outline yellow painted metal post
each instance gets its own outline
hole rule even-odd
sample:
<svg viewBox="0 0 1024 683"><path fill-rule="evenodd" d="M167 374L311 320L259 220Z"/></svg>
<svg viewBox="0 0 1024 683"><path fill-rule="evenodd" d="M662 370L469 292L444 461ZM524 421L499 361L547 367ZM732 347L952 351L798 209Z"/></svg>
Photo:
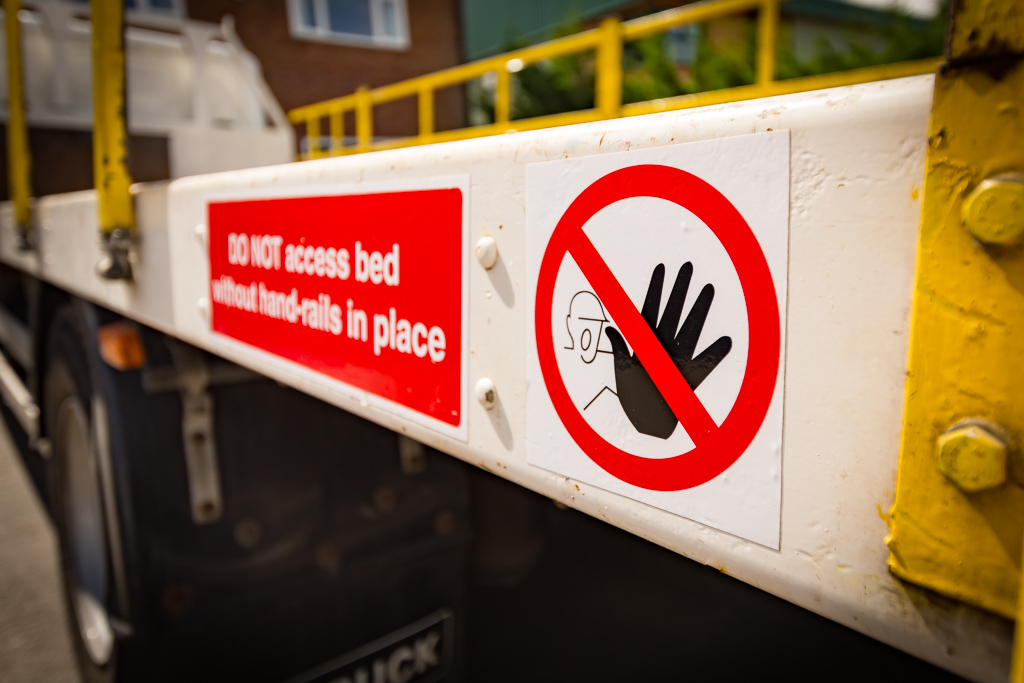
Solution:
<svg viewBox="0 0 1024 683"><path fill-rule="evenodd" d="M434 92L432 88L429 84L424 84L420 89L418 96L418 112L419 134L422 143L427 144L432 137L435 129L435 111Z"/></svg>
<svg viewBox="0 0 1024 683"><path fill-rule="evenodd" d="M601 41L597 46L597 80L594 101L595 107L603 119L615 119L623 105L623 25L612 15L602 21L599 30L601 34Z"/></svg>
<svg viewBox="0 0 1024 683"><path fill-rule="evenodd" d="M93 145L94 173L98 196L100 229L109 257L100 267L99 273L107 279L131 279L132 271L128 256L135 229L135 216L133 199L130 193L131 178L127 166L127 142L125 72L124 15L123 0L91 0L94 126Z"/></svg>
<svg viewBox="0 0 1024 683"><path fill-rule="evenodd" d="M358 151L369 151L372 143L373 133L373 124L372 97L368 88L364 87L360 87L356 93L356 127L357 147Z"/></svg>
<svg viewBox="0 0 1024 683"><path fill-rule="evenodd" d="M314 159L319 158L321 149L320 145L321 139L321 117L318 115L311 115L306 122L306 142L307 148L304 154L304 159Z"/></svg>
<svg viewBox="0 0 1024 683"><path fill-rule="evenodd" d="M757 28L757 84L762 85L770 83L776 78L777 43L778 37L779 9L778 0L766 0L762 5L758 13Z"/></svg>
<svg viewBox="0 0 1024 683"><path fill-rule="evenodd" d="M917 268L912 307L909 362L901 448L889 546L889 569L901 579L1011 619L1018 615L1024 528L1024 467L1019 448L1024 436L1024 403L1019 399L1024 380L1024 252L1017 246L1007 246L1004 219L1014 219L1024 207L1012 208L1018 193L1003 179L1024 171L1024 47L1019 0L960 0L953 22L947 63L936 74L923 192Z"/></svg>
<svg viewBox="0 0 1024 683"><path fill-rule="evenodd" d="M497 80L496 78L494 109L494 119L496 124L501 124L508 123L511 117L511 77L506 65L504 63L496 72Z"/></svg>
<svg viewBox="0 0 1024 683"><path fill-rule="evenodd" d="M329 126L331 141L331 155L339 155L343 153L344 139L344 112L339 108L330 111L329 118Z"/></svg>
<svg viewBox="0 0 1024 683"><path fill-rule="evenodd" d="M603 20L599 28L600 34L600 41L597 48L596 65L595 107L603 118L615 118L619 116L622 103L622 89L623 75L622 66L623 44L621 23L615 18L610 17Z"/></svg>
<svg viewBox="0 0 1024 683"><path fill-rule="evenodd" d="M10 196L15 208L15 219L18 226L22 249L30 247L31 214L29 201L31 196L31 158L28 140L24 98L20 23L19 14L21 7L20 0L3 0L4 9L8 71L8 103L9 115L7 127L8 167Z"/></svg>

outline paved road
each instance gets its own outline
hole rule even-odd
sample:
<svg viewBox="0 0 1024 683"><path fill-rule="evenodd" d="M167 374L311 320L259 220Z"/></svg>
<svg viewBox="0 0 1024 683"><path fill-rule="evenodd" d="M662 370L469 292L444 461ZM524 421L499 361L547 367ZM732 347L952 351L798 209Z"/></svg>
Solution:
<svg viewBox="0 0 1024 683"><path fill-rule="evenodd" d="M7 431L0 422L0 681L7 683L77 683L78 679L73 667L71 647L59 589L56 537Z"/></svg>

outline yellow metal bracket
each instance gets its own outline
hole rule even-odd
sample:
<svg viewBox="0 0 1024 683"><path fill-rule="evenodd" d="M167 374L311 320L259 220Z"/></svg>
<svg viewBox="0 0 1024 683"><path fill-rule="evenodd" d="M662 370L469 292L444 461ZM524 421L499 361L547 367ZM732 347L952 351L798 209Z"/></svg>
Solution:
<svg viewBox="0 0 1024 683"><path fill-rule="evenodd" d="M18 226L22 248L29 248L31 243L31 208L29 203L31 195L31 159L28 139L24 97L20 22L21 0L3 0L8 71L8 121L7 125L8 169L10 197L14 204L16 222Z"/></svg>
<svg viewBox="0 0 1024 683"><path fill-rule="evenodd" d="M1017 0L962 0L954 3L947 60L937 73L930 129L912 321L902 443L889 546L891 571L902 579L1011 619L1016 616L1024 535L1024 463L1020 448L1024 434L1024 286L1024 195L1019 174L1024 173L1024 52L1022 48L1024 5Z"/></svg>
<svg viewBox="0 0 1024 683"><path fill-rule="evenodd" d="M127 139L125 81L124 0L91 0L93 71L93 96L94 118L93 153L95 183L98 195L100 227L108 257L99 267L100 276L110 279L129 279L132 275L129 253L135 231L135 216L133 200L130 191L131 179L127 166Z"/></svg>

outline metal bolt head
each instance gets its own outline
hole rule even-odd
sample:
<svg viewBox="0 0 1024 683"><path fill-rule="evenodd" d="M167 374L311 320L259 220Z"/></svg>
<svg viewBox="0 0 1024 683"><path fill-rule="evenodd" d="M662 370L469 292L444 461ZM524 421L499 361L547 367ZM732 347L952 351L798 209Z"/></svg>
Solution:
<svg viewBox="0 0 1024 683"><path fill-rule="evenodd" d="M962 207L962 218L970 233L981 242L987 244L1008 246L1018 243L1024 235L1024 176L1014 174L990 178L983 181L972 191L964 201Z"/></svg>
<svg viewBox="0 0 1024 683"><path fill-rule="evenodd" d="M475 253L480 264L486 269L490 269L497 263L498 255L498 248L496 240L490 236L485 236L478 241L475 248Z"/></svg>
<svg viewBox="0 0 1024 683"><path fill-rule="evenodd" d="M262 528L258 521L250 518L244 518L235 525L234 532L234 537L237 544L244 549L250 549L258 545L262 537Z"/></svg>
<svg viewBox="0 0 1024 683"><path fill-rule="evenodd" d="M480 378L475 387L475 394L477 399L484 408L488 410L493 409L497 401L496 387L494 381L487 377Z"/></svg>
<svg viewBox="0 0 1024 683"><path fill-rule="evenodd" d="M398 503L397 494L393 488L385 486L377 489L373 494L373 499L374 505L378 511L388 514L393 512L397 509Z"/></svg>
<svg viewBox="0 0 1024 683"><path fill-rule="evenodd" d="M1004 440L982 425L968 424L950 430L938 438L939 471L965 493L973 493L997 487L1006 482L1008 447Z"/></svg>

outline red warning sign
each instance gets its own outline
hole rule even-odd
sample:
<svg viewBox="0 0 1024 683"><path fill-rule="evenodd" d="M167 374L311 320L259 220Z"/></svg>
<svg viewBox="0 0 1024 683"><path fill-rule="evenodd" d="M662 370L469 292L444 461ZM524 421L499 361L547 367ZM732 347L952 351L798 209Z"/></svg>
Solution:
<svg viewBox="0 0 1024 683"><path fill-rule="evenodd" d="M465 243L463 191L459 187L398 192L211 202L208 207L211 322L212 330L341 381L352 396L363 399L367 393L383 399L407 417L424 416L450 427L464 426Z"/></svg>
<svg viewBox="0 0 1024 683"><path fill-rule="evenodd" d="M780 320L778 300L769 266L753 232L738 210L714 187L698 177L677 168L659 165L634 165L607 174L582 191L560 218L547 244L540 266L536 292L535 323L538 359L545 386L560 420L579 448L602 469L624 482L653 491L677 491L702 485L725 471L743 454L757 434L771 405L780 366ZM709 228L726 251L737 274L746 306L749 346L745 370L737 398L721 426L715 423L644 316L640 313L582 228L594 215L611 204L634 197L654 197L672 202L691 212ZM567 255L571 256L618 327L621 334L693 443L694 449L666 458L644 458L627 452L607 441L591 426L570 397L558 365L552 327L552 305L558 273Z"/></svg>

